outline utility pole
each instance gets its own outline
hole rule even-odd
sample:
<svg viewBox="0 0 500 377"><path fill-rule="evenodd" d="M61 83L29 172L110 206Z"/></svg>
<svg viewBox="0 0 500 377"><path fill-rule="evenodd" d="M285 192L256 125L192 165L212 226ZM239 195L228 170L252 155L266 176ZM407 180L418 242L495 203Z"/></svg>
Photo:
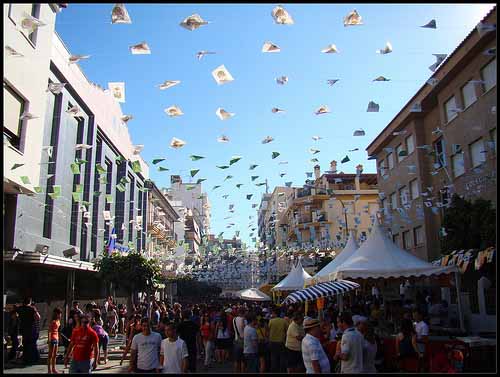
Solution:
<svg viewBox="0 0 500 377"><path fill-rule="evenodd" d="M265 181L266 185L265 184L266 187L266 194L268 194L268 182L267 177Z"/></svg>

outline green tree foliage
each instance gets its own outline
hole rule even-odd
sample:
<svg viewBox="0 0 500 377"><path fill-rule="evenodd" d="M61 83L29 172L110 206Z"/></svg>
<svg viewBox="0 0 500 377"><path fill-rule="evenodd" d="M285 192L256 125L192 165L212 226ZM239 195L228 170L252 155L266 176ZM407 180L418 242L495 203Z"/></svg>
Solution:
<svg viewBox="0 0 500 377"><path fill-rule="evenodd" d="M464 199L455 194L452 198L451 206L445 210L442 226L446 231L447 234L441 238L441 251L444 256L455 250L470 249L482 249L496 245L496 211L492 208L491 201L479 199L473 202Z"/></svg>
<svg viewBox="0 0 500 377"><path fill-rule="evenodd" d="M221 288L215 285L210 284L206 282L200 282L193 279L189 277L186 277L182 279L176 279L177 285L177 295L180 297L203 297L218 296L222 292Z"/></svg>
<svg viewBox="0 0 500 377"><path fill-rule="evenodd" d="M152 293L156 285L161 282L161 267L156 259L148 259L136 252L132 252L125 255L114 253L110 255L105 255L96 261L95 265L102 279L126 290L131 294L138 292L145 292Z"/></svg>

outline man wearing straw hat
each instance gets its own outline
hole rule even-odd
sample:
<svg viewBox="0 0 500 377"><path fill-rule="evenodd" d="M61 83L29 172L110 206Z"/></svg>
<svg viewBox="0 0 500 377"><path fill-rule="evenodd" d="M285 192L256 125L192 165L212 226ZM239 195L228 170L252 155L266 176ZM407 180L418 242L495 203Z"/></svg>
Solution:
<svg viewBox="0 0 500 377"><path fill-rule="evenodd" d="M306 317L303 323L303 328L306 334L302 341L301 347L304 364L306 368L306 373L330 373L330 364L327 356L320 342L321 333L320 320Z"/></svg>

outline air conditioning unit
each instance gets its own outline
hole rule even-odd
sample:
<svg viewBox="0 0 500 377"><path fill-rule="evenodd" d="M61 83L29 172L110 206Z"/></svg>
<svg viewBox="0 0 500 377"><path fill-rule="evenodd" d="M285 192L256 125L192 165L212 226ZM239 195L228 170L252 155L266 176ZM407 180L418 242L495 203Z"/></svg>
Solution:
<svg viewBox="0 0 500 377"><path fill-rule="evenodd" d="M64 257L69 258L74 257L72 256L76 255L80 253L80 251L78 247L72 247L68 249L63 251L63 253Z"/></svg>
<svg viewBox="0 0 500 377"><path fill-rule="evenodd" d="M49 250L49 245L37 244L35 248L35 252L37 252L43 255L47 255Z"/></svg>

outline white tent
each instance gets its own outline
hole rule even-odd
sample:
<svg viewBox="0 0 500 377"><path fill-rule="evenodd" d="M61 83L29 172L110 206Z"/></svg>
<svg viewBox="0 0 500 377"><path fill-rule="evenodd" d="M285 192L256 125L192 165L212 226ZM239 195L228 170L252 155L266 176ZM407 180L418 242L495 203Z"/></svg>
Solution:
<svg viewBox="0 0 500 377"><path fill-rule="evenodd" d="M455 272L458 269L454 266L435 266L428 262L424 261L404 250L400 248L385 235L379 225L375 222L372 231L366 241L348 258L329 275L330 279L344 279L349 278L354 279L358 278L362 279L373 278L393 278L427 276L443 274Z"/></svg>
<svg viewBox="0 0 500 377"><path fill-rule="evenodd" d="M336 272L338 267L350 257L359 247L355 239L353 231L351 232L347 243L343 250L329 263L325 266L312 277L306 280L307 283L315 282L316 283L331 281L330 276L331 273Z"/></svg>
<svg viewBox="0 0 500 377"><path fill-rule="evenodd" d="M306 280L312 278L304 269L301 264L300 259L297 264L293 266L289 274L275 286L270 291L286 291L299 290L304 288L304 284Z"/></svg>
<svg viewBox="0 0 500 377"><path fill-rule="evenodd" d="M250 289L245 289L237 292L237 296L240 298L244 300L251 301L271 301L271 298L267 295L256 288L248 288Z"/></svg>
<svg viewBox="0 0 500 377"><path fill-rule="evenodd" d="M386 278L398 278L426 276L455 273L455 284L457 291L457 297L460 297L460 288L458 276L458 270L456 266L436 266L419 258L400 248L387 237L383 232L379 224L375 222L371 233L366 241L345 261L332 273L328 277L333 280L351 278L351 279ZM460 323L460 328L464 330L463 313L460 298L458 301L458 307Z"/></svg>

